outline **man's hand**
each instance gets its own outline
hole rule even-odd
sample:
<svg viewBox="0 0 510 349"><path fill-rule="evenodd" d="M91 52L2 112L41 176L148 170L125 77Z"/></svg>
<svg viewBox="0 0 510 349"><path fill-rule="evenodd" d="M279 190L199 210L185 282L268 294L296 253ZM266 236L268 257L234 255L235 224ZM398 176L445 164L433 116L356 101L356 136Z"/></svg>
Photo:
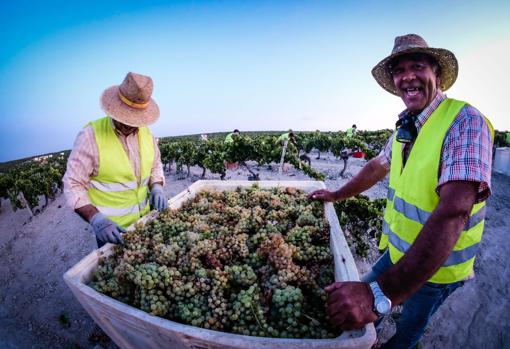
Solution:
<svg viewBox="0 0 510 349"><path fill-rule="evenodd" d="M321 189L311 193L308 195L308 199L313 200L324 201L331 202L336 201L335 195L334 192L329 191L325 189Z"/></svg>
<svg viewBox="0 0 510 349"><path fill-rule="evenodd" d="M121 234L122 233L127 231L113 222L109 219L102 212L98 212L91 218L90 223L94 230L97 239L103 243L107 243L108 242L116 244L120 243L120 244L124 243Z"/></svg>
<svg viewBox="0 0 510 349"><path fill-rule="evenodd" d="M168 201L164 192L163 187L161 184L155 183L152 187L150 194L150 198L149 202L151 207L157 209L158 211L162 211L168 208Z"/></svg>
<svg viewBox="0 0 510 349"><path fill-rule="evenodd" d="M328 294L327 307L327 313L330 319L331 324L336 328L344 330L350 330L362 328L366 324L374 321L378 318L377 314L373 311L374 298L371 290L369 284L361 282L336 282L326 287L325 290Z"/></svg>

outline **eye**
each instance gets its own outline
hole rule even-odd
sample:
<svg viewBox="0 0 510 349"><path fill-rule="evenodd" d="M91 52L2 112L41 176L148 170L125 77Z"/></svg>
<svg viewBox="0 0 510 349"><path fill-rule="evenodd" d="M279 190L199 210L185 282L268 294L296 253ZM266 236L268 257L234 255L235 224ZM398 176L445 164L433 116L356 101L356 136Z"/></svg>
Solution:
<svg viewBox="0 0 510 349"><path fill-rule="evenodd" d="M421 63L417 63L413 64L413 69L418 70L423 70L425 67L425 65Z"/></svg>
<svg viewBox="0 0 510 349"><path fill-rule="evenodd" d="M404 70L400 67L396 67L392 69L392 75L398 75L402 73L403 71Z"/></svg>

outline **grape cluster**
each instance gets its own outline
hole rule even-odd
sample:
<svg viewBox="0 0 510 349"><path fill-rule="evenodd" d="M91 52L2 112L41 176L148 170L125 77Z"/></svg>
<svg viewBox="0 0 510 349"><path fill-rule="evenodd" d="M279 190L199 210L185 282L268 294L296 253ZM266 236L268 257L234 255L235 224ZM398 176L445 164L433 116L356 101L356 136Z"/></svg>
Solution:
<svg viewBox="0 0 510 349"><path fill-rule="evenodd" d="M157 218L140 225L124 236L126 244L115 247L113 255L101 260L90 285L98 291L157 316L200 327L245 335L290 338L329 338L339 335L330 330L325 312L326 295L323 288L334 281L333 260L329 246L329 226L324 217L323 205L308 200L304 192L291 188L276 188L266 191L254 186L225 192L203 191L177 210L167 210L159 214Z"/></svg>

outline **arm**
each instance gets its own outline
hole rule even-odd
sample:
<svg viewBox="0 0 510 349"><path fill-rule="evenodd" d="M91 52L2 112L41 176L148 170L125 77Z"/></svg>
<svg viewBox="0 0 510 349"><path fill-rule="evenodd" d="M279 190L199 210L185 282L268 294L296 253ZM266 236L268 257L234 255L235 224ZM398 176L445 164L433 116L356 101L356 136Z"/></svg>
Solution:
<svg viewBox="0 0 510 349"><path fill-rule="evenodd" d="M448 258L469 218L470 213L475 202L479 183L464 181L453 181L445 184L439 189L440 201L437 207L422 229L417 238L409 250L401 260L380 277L378 281L384 293L391 299L393 304L399 304L406 300L434 274Z"/></svg>
<svg viewBox="0 0 510 349"><path fill-rule="evenodd" d="M384 294L390 298L393 304L399 304L406 300L432 276L448 258L466 223L476 198L478 183L466 181L455 181L444 184L440 189L440 202L422 229L416 240L404 257L377 280ZM372 308L374 299L368 283L359 282L336 282L325 289L329 293L327 310L333 324L346 330L360 328L367 323L374 321L377 317Z"/></svg>
<svg viewBox="0 0 510 349"><path fill-rule="evenodd" d="M165 179L164 175L162 162L161 159L161 155L159 147L154 137L153 136L154 150L154 158L153 165L151 171L149 187L151 190L155 183L156 184L160 184L163 188L165 184Z"/></svg>
<svg viewBox="0 0 510 349"><path fill-rule="evenodd" d="M358 174L342 187L336 191L332 192L322 189L309 194L309 198L313 200L334 201L344 200L351 197L359 194L370 188L387 175L389 171L389 167L384 165L381 160L380 155L367 163Z"/></svg>
<svg viewBox="0 0 510 349"><path fill-rule="evenodd" d="M88 196L88 188L90 181L90 177L97 175L98 165L98 158L97 147L91 125L80 131L76 139L71 153L68 160L67 165L66 172L63 178L64 190L68 205L81 217L86 221L90 222L91 217L99 211L92 204Z"/></svg>
<svg viewBox="0 0 510 349"><path fill-rule="evenodd" d="M99 212L97 208L91 204L89 204L82 207L75 209L75 211L81 218L90 223L91 220L94 215Z"/></svg>
<svg viewBox="0 0 510 349"><path fill-rule="evenodd" d="M91 125L81 131L76 140L71 154L68 160L66 172L63 179L64 185L64 189L68 203L75 211L79 216L92 225L95 234L98 240L104 243L108 242L117 243L122 242L122 238L120 234L124 229L118 226L111 221L92 204L88 197L88 186L90 182L90 177L97 175L98 165L98 157L97 148Z"/></svg>

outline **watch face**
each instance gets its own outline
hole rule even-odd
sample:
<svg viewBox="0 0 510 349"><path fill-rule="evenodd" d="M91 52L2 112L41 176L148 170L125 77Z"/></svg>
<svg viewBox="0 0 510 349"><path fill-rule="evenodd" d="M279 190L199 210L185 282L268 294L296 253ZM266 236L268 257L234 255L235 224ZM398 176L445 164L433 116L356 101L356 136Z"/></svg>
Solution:
<svg viewBox="0 0 510 349"><path fill-rule="evenodd" d="M381 298L377 303L376 308L379 313L384 314L389 314L391 310L391 302L390 300L386 298Z"/></svg>

